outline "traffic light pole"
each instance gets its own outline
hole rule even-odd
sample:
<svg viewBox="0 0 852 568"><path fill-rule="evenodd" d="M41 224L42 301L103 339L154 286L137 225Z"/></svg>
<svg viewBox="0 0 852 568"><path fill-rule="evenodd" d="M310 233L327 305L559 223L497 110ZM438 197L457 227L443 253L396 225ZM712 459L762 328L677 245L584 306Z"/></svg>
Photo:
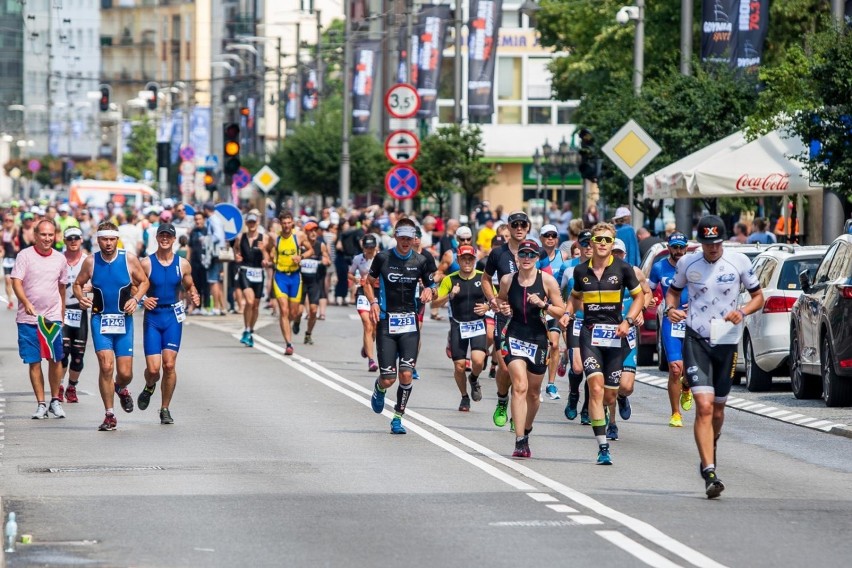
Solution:
<svg viewBox="0 0 852 568"><path fill-rule="evenodd" d="M345 1L344 6L345 15L344 22L344 43L343 96L341 154L340 175L339 196L341 206L348 208L350 192L350 151L349 144L351 127L352 87L352 80L351 71L353 60L351 41L351 2Z"/></svg>

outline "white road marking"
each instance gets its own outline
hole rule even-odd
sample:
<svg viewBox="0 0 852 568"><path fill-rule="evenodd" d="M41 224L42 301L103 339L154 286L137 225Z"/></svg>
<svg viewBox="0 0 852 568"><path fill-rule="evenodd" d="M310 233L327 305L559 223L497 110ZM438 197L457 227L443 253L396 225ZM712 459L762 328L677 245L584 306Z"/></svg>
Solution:
<svg viewBox="0 0 852 568"><path fill-rule="evenodd" d="M527 495L534 499L535 501L540 502L558 502L558 499L549 494L545 493L528 493Z"/></svg>
<svg viewBox="0 0 852 568"><path fill-rule="evenodd" d="M555 504L549 504L545 506L556 512L561 513L578 513L580 512L567 505L560 503Z"/></svg>
<svg viewBox="0 0 852 568"><path fill-rule="evenodd" d="M410 422L416 420L491 460L561 494L576 503L633 531L643 538L701 568L721 568L725 566L669 536L650 524L611 508L589 496L535 471L520 463L509 459L467 438L455 431L416 412L408 410L405 415L410 419L406 426L412 431L474 466L518 489L529 492L535 489L500 470L465 452ZM304 374L366 406L370 406L371 391L301 355L281 356L282 348L261 337L255 337L255 348L281 361ZM317 374L306 367L315 369L332 378L335 382ZM391 418L391 413L386 410L382 413ZM355 393L361 393L369 398L363 398ZM344 388L339 384L346 385L349 389Z"/></svg>
<svg viewBox="0 0 852 568"><path fill-rule="evenodd" d="M578 524L585 525L597 525L604 524L602 520L586 515L567 515L567 518Z"/></svg>
<svg viewBox="0 0 852 568"><path fill-rule="evenodd" d="M648 565L657 568L675 568L679 566L666 558L634 541L625 535L617 531L596 531L596 534L634 556Z"/></svg>

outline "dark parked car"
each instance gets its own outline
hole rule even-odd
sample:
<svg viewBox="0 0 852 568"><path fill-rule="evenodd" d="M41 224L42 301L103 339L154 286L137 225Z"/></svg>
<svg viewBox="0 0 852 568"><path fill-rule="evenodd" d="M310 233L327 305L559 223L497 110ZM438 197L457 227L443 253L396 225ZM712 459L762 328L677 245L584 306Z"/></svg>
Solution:
<svg viewBox="0 0 852 568"><path fill-rule="evenodd" d="M797 398L818 398L821 393L828 407L852 406L852 235L841 235L832 243L812 279L806 270L800 274L802 293L794 305L791 316L790 362L792 389Z"/></svg>

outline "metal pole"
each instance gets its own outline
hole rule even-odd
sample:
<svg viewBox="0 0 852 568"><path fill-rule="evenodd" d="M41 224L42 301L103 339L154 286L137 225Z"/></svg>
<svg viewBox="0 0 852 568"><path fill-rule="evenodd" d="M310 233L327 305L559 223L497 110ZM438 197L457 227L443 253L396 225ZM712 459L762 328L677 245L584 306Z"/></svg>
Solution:
<svg viewBox="0 0 852 568"><path fill-rule="evenodd" d="M842 232L844 221L844 211L843 200L838 193L827 188L823 188L822 230L822 243L830 243ZM845 27L844 20L844 0L832 0L831 5L832 16L838 29L842 33Z"/></svg>
<svg viewBox="0 0 852 568"><path fill-rule="evenodd" d="M462 68L463 60L461 56L461 36L463 13L463 4L462 0L455 0L454 36L454 113L455 123L459 125L463 124L462 107L462 93L463 77ZM462 195L458 192L452 192L450 200L450 217L458 219L461 213L462 199Z"/></svg>
<svg viewBox="0 0 852 568"><path fill-rule="evenodd" d="M322 97L323 83L323 67L321 45L322 40L321 36L322 32L321 15L321 10L315 10L316 16L316 30L317 34L316 51L316 85L318 98Z"/></svg>
<svg viewBox="0 0 852 568"><path fill-rule="evenodd" d="M343 97L341 154L339 196L341 206L348 207L350 191L350 156L349 143L351 127L352 85L351 71L353 60L351 41L351 2L344 1L344 42Z"/></svg>
<svg viewBox="0 0 852 568"><path fill-rule="evenodd" d="M276 141L278 152L282 148L281 115L282 103L281 105L282 89L282 79L283 71L281 63L282 57L282 37L279 35L276 42L277 56L277 91L275 96L276 104Z"/></svg>
<svg viewBox="0 0 852 568"><path fill-rule="evenodd" d="M693 4L694 0L681 0L681 61L680 70L682 75L691 76L692 42L693 44ZM692 201L689 199L679 198L675 200L675 221L677 229L686 233L688 237L691 237L692 224Z"/></svg>
<svg viewBox="0 0 852 568"><path fill-rule="evenodd" d="M638 17L636 21L634 48L634 92L638 97L641 93L644 71L644 22L645 0L636 0L636 5L638 9Z"/></svg>
<svg viewBox="0 0 852 568"><path fill-rule="evenodd" d="M300 28L300 22L295 22L296 30L296 49L295 53L296 57L295 65L296 71L296 97L297 101L296 108L296 117L295 122L297 125L301 123L302 103L301 105L302 97L302 81L300 55L300 45L301 41Z"/></svg>

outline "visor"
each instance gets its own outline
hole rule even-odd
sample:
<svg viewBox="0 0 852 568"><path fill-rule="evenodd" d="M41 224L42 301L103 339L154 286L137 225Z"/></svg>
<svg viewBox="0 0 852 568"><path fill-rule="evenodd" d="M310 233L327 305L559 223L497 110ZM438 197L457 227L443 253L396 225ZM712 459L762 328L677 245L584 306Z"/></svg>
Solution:
<svg viewBox="0 0 852 568"><path fill-rule="evenodd" d="M408 225L404 225L399 227L395 230L395 237L405 237L414 238L417 236L417 232L416 228Z"/></svg>

